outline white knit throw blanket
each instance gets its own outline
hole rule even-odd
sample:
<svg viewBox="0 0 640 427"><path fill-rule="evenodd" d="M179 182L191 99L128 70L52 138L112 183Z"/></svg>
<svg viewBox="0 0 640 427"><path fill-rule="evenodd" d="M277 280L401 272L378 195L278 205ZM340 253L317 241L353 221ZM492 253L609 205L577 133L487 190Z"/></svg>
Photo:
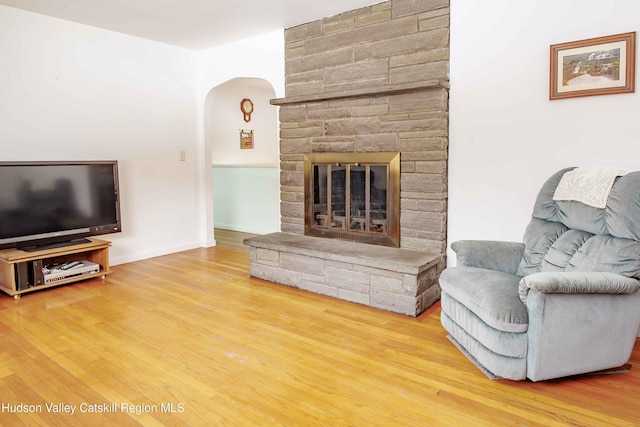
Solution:
<svg viewBox="0 0 640 427"><path fill-rule="evenodd" d="M608 197L615 181L616 177L625 175L629 172L620 168L604 167L582 167L565 173L562 177L554 193L553 200L564 200L577 201L592 207L603 209L606 207Z"/></svg>

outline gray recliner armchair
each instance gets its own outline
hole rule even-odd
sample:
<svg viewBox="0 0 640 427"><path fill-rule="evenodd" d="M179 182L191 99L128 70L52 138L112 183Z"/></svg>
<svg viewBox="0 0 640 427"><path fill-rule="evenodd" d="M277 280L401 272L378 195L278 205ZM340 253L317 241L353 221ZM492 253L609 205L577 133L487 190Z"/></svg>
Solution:
<svg viewBox="0 0 640 427"><path fill-rule="evenodd" d="M557 189L565 173L574 172L573 167L558 172L548 179L538 194L531 221L526 230L523 243L487 241L458 241L450 245L456 254L457 265L444 270L440 277L442 314L441 322L452 340L482 368L499 378L539 381L618 367L628 362L640 327L640 178L640 172L632 172L612 179L603 205L598 207L558 195Z"/></svg>

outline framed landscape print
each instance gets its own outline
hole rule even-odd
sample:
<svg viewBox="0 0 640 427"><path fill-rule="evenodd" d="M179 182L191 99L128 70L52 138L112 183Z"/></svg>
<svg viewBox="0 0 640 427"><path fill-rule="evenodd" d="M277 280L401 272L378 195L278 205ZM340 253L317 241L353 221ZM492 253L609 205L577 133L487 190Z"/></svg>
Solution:
<svg viewBox="0 0 640 427"><path fill-rule="evenodd" d="M577 97L635 92L635 32L620 34L551 45L550 50L550 89L549 96L550 100Z"/></svg>

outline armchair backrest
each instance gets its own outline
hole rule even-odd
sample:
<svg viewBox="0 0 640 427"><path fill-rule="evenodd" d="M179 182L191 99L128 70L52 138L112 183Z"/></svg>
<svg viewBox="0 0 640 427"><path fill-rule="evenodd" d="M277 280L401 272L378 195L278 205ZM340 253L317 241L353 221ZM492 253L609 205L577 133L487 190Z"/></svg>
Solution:
<svg viewBox="0 0 640 427"><path fill-rule="evenodd" d="M554 271L590 271L613 272L629 277L640 278L640 172L632 172L616 178L604 208L595 208L577 201L553 200L554 193L564 174L576 168L568 168L559 171L547 180L538 194L534 207L531 221L526 229L524 237L525 251L518 268L518 274L523 276L537 272Z"/></svg>

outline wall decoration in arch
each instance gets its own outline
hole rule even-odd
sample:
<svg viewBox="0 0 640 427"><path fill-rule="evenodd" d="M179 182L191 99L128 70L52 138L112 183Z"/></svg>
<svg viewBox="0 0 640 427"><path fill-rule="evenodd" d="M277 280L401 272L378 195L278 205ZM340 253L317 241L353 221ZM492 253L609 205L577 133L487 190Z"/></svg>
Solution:
<svg viewBox="0 0 640 427"><path fill-rule="evenodd" d="M254 131L252 130L246 130L240 129L240 148L243 149L253 149L254 147Z"/></svg>

